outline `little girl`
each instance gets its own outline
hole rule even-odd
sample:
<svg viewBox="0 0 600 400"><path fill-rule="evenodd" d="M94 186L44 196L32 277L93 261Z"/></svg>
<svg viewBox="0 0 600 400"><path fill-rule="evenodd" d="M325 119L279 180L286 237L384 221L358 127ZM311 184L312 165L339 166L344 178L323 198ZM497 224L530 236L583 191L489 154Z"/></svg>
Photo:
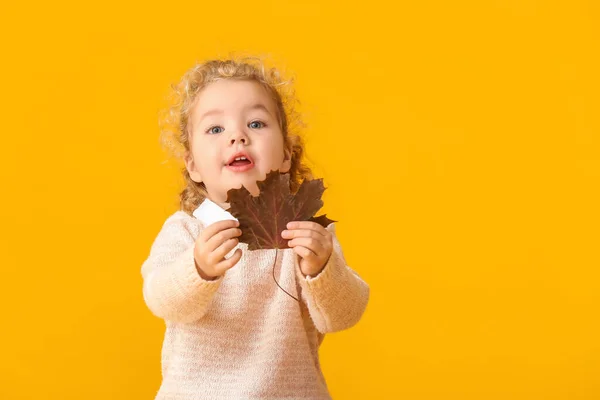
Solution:
<svg viewBox="0 0 600 400"><path fill-rule="evenodd" d="M166 329L161 356L163 381L154 400L271 399L332 399L320 366L318 350L326 334L351 328L359 321L367 306L370 290L368 284L347 265L332 223L326 228L312 221L293 221L281 234L291 248L281 250L267 249L249 251L237 238L241 234L238 221L227 210L227 190L244 186L255 196L259 193L257 184L272 170L290 174L291 191L295 192L303 179L312 177L311 170L302 162L303 143L293 126L298 122L289 81L283 81L275 68L266 69L262 60L247 56L243 59L211 60L197 65L185 73L179 85L172 85L177 101L161 121L164 143L171 147L180 146L186 187L180 194L181 208L166 219L141 267L144 300L150 311L165 321ZM277 286L273 281L276 260Z"/></svg>

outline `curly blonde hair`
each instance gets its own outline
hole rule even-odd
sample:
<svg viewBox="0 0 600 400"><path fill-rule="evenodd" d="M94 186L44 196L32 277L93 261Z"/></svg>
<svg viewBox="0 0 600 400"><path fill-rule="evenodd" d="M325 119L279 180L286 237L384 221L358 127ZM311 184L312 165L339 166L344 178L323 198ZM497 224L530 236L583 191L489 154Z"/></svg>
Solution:
<svg viewBox="0 0 600 400"><path fill-rule="evenodd" d="M291 151L290 188L292 193L296 192L303 180L314 178L310 167L304 163L304 142L299 132L306 126L296 108L297 99L292 85L293 79L284 79L281 72L275 67L267 68L264 58L255 56L237 57L231 56L226 59L212 59L196 64L185 73L177 84L171 84L171 90L169 94L170 104L159 112L160 141L163 148L179 161L183 161L190 155L190 114L200 91L212 83L221 79L244 80L254 80L267 90L276 105L278 121L284 138L284 146ZM208 195L204 182L198 183L192 180L185 165L181 170L185 186L179 195L180 208L190 215Z"/></svg>

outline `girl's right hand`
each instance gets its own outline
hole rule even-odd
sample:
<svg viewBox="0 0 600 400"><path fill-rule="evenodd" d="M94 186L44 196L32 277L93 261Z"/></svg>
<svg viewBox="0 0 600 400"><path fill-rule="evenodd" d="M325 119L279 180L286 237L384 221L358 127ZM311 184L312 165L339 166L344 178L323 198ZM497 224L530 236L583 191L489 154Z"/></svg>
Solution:
<svg viewBox="0 0 600 400"><path fill-rule="evenodd" d="M241 257L242 253L242 249L237 249L230 258L225 259L225 255L229 253L240 241L236 237L241 235L241 230L238 228L239 222L235 220L224 220L213 223L204 229L195 241L194 256L196 267L203 280L214 280L223 274L237 263Z"/></svg>

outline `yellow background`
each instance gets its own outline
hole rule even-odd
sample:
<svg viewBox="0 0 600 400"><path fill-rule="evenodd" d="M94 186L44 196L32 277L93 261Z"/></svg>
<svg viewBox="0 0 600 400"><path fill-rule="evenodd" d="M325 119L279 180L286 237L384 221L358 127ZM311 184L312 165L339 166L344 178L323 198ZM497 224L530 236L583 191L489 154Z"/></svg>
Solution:
<svg viewBox="0 0 600 400"><path fill-rule="evenodd" d="M160 384L160 353L165 323L151 314L143 302L140 266L165 218L176 210L180 176L158 145L157 112L169 87L197 60L237 52L264 54L297 76L297 89L307 121L307 153L326 184L325 211L338 222L338 234L349 264L370 284L372 296L364 318L352 329L327 336L321 350L324 371L334 399L600 399L600 291L599 222L600 134L599 99L600 10L597 1L478 0L350 3L313 1L149 2L46 2L5 4L0 15L2 101L0 277L1 336L0 399L152 399Z"/></svg>

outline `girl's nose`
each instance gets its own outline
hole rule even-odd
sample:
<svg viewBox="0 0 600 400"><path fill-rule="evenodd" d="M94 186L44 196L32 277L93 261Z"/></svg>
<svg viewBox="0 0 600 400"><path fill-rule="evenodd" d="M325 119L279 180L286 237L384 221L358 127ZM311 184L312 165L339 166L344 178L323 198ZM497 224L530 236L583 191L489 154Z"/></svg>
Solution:
<svg viewBox="0 0 600 400"><path fill-rule="evenodd" d="M239 130L232 134L232 135L230 139L230 144L235 144L236 141L240 142L244 144L248 144L249 141L247 136L245 132Z"/></svg>

